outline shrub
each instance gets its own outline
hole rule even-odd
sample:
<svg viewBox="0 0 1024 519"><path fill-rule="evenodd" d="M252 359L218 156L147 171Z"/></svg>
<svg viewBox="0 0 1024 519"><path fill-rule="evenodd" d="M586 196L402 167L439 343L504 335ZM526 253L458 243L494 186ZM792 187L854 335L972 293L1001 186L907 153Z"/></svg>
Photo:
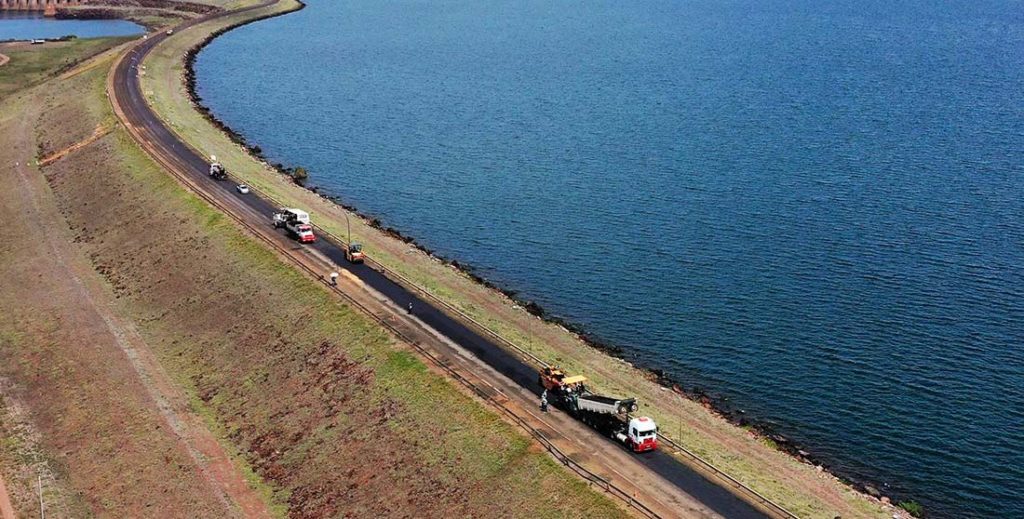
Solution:
<svg viewBox="0 0 1024 519"><path fill-rule="evenodd" d="M306 169L302 167L295 167L291 172L292 179L297 183L301 185L308 179L308 173Z"/></svg>
<svg viewBox="0 0 1024 519"><path fill-rule="evenodd" d="M919 518L924 517L924 509L922 505L915 501L911 500L909 501L903 501L898 503L898 506L909 513L913 516Z"/></svg>

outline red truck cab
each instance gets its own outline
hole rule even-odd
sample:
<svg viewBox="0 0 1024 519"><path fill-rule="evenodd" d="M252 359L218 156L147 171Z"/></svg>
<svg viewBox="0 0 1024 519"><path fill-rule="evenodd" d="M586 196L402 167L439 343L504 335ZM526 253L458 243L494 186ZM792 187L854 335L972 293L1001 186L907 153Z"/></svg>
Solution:
<svg viewBox="0 0 1024 519"><path fill-rule="evenodd" d="M299 242L304 243L311 243L316 241L316 237L314 233L311 225L307 224L300 224L295 227L295 233L297 238Z"/></svg>
<svg viewBox="0 0 1024 519"><path fill-rule="evenodd" d="M637 417L630 420L628 426L627 442L631 449L636 453L651 451L657 449L657 427L654 421L647 417Z"/></svg>

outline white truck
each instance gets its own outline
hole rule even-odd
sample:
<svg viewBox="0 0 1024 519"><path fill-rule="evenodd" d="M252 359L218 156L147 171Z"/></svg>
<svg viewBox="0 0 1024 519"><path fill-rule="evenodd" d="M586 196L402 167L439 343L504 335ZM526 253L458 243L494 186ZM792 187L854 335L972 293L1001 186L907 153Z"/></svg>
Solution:
<svg viewBox="0 0 1024 519"><path fill-rule="evenodd" d="M544 388L546 397L559 407L599 432L625 445L636 453L656 450L658 443L656 423L650 417L634 417L629 414L638 411L639 407L635 398L617 398L598 395L589 391L586 386L586 376L568 376L565 371L557 367L551 366L542 369L539 375L539 383Z"/></svg>
<svg viewBox="0 0 1024 519"><path fill-rule="evenodd" d="M280 208L272 215L272 221L275 228L284 228L293 237L302 243L310 243L316 241L316 237L313 232L308 213L299 209L291 208Z"/></svg>
<svg viewBox="0 0 1024 519"><path fill-rule="evenodd" d="M225 169L222 164L217 161L216 156L211 155L211 162L209 168L209 176L216 180L224 180L228 177Z"/></svg>

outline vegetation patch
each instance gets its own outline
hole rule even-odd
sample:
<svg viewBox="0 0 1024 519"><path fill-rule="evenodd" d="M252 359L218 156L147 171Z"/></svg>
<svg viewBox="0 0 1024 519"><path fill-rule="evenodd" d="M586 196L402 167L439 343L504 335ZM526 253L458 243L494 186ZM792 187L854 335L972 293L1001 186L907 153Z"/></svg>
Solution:
<svg viewBox="0 0 1024 519"><path fill-rule="evenodd" d="M27 43L16 43L0 44L0 53L9 57L10 61L0 69L0 100L18 91L38 84L69 69L79 63L114 46L134 38L128 37L114 37L110 38L72 39L67 41L51 42L41 45L31 45Z"/></svg>
<svg viewBox="0 0 1024 519"><path fill-rule="evenodd" d="M36 148L39 116L54 99L72 95L80 84L102 86L105 70L93 70L65 82L55 79L0 104L0 169L6 184L0 192L0 214L6 223L0 230L0 273L5 281L0 286L0 298L6 302L0 317L0 376L3 405L2 436L9 439L0 450L0 470L13 493L19 516L38 517L40 489L47 517L125 516L149 516L153 510L164 510L167 516L222 516L224 508L196 474L194 466L144 390L119 345L125 331L110 320L105 307L96 303L106 296L99 277L71 242L67 227L39 170L30 164ZM76 118L90 119L89 105L103 105L103 98L81 97L82 110L66 110L61 120L71 123ZM67 169L69 163L64 159L56 163ZM77 165L82 169L95 166L87 163Z"/></svg>
<svg viewBox="0 0 1024 519"><path fill-rule="evenodd" d="M909 513L913 516L919 518L925 517L925 513L923 505L915 501L911 500L909 501L903 501L898 504L898 506Z"/></svg>

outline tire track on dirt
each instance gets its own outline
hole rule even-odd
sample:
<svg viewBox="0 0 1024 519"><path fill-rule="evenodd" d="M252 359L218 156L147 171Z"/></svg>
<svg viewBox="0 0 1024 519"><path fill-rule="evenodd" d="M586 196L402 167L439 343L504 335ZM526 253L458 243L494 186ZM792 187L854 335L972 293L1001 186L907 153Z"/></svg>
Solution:
<svg viewBox="0 0 1024 519"><path fill-rule="evenodd" d="M6 487L3 480L2 475L0 475L0 519L15 519L14 509L9 497Z"/></svg>
<svg viewBox="0 0 1024 519"><path fill-rule="evenodd" d="M45 167L70 154L100 139L112 131L113 127L112 125L105 126L101 125L96 127L92 134L85 139L53 153L41 159L38 165L41 167Z"/></svg>
<svg viewBox="0 0 1024 519"><path fill-rule="evenodd" d="M143 338L132 323L123 320L114 314L115 303L109 298L91 265L72 254L68 249L71 240L62 233L55 230L41 235L44 246L48 251L50 260L54 262L83 302L102 320L118 347L128 360L139 381L177 441L190 458L204 482L224 507L227 516L267 518L272 516L265 502L249 485L230 457L200 417L188 410L188 398L163 369ZM39 221L62 221L62 216L55 210L47 211L38 202L48 196L35 171L22 161L16 168L17 174L14 179ZM23 119L23 139L27 139L31 128L27 113Z"/></svg>

